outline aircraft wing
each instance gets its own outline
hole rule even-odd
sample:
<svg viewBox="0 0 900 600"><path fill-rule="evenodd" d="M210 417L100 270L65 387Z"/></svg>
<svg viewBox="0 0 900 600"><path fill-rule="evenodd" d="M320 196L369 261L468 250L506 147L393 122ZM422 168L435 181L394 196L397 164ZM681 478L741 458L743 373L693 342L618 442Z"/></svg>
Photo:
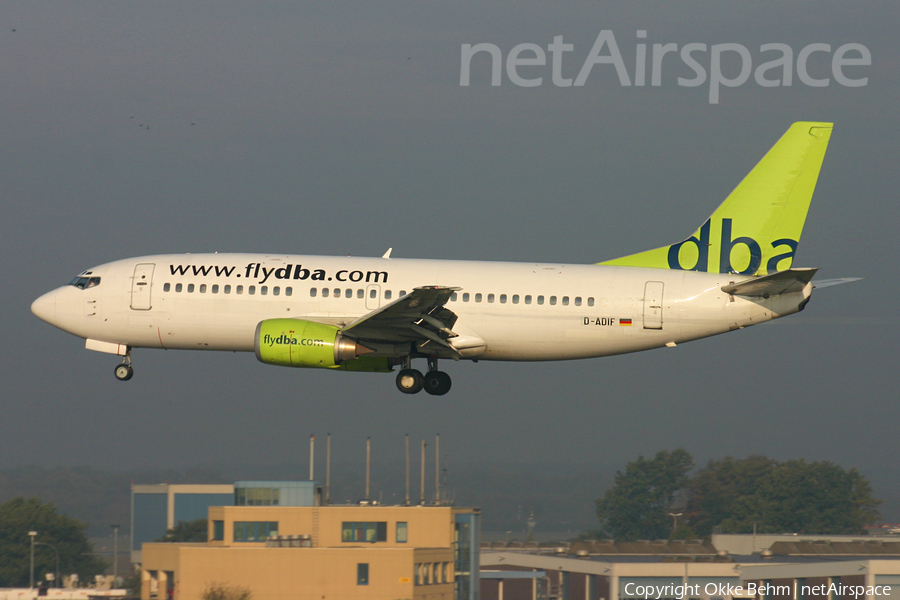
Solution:
<svg viewBox="0 0 900 600"><path fill-rule="evenodd" d="M734 295L766 298L781 294L799 292L810 282L817 271L815 268L800 268L786 270L760 277L756 277L721 287L722 291Z"/></svg>
<svg viewBox="0 0 900 600"><path fill-rule="evenodd" d="M445 307L452 294L462 288L441 286L427 286L416 288L408 294L374 311L359 318L342 328L342 332L359 340L392 343L429 341L457 352L447 341L458 336L451 330L457 319L457 315Z"/></svg>

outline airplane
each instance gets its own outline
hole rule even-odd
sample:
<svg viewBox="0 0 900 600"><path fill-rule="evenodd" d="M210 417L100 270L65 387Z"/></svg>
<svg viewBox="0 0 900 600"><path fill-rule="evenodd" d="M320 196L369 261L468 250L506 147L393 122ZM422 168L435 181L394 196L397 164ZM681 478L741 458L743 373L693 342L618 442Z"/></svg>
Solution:
<svg viewBox="0 0 900 600"><path fill-rule="evenodd" d="M365 372L391 372L399 365L395 383L402 393L447 394L452 379L438 368L438 360L548 361L591 358L668 347L762 323L804 310L814 289L858 279L846 278L814 282L815 268L792 268L793 260L832 130L832 123L795 122L708 219L691 236L670 245L595 264L519 263L391 258L391 249L380 258L236 253L154 255L115 261L85 270L68 283L37 298L30 307L37 317L84 340L87 349L123 356L114 373L123 382L133 377L132 349L149 348L254 352L259 361L271 365ZM426 358L425 374L411 366L413 359Z"/></svg>

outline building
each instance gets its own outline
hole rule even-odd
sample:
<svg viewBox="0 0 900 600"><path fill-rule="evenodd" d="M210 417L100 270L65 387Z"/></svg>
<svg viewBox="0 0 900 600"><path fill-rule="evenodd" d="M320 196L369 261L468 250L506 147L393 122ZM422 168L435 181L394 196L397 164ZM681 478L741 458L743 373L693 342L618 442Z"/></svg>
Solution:
<svg viewBox="0 0 900 600"><path fill-rule="evenodd" d="M900 597L900 541L895 537L874 538L866 536L813 536L781 534L763 536L741 535L713 536L712 543L698 540L617 542L611 540L579 542L556 547L522 543L494 544L481 548L480 600L644 600L648 599L732 600L742 598L760 600L879 600ZM737 555L730 550L745 550L756 547L756 553Z"/></svg>
<svg viewBox="0 0 900 600"><path fill-rule="evenodd" d="M198 544L144 543L141 599L164 599L171 595L179 600L200 600L206 590L216 587L249 589L254 598L316 599L329 598L398 600L478 600L478 581L480 510L437 506L284 506L272 504L209 507L208 512L210 541Z"/></svg>
<svg viewBox="0 0 900 600"><path fill-rule="evenodd" d="M234 503L234 485L227 485L131 484L131 563L141 563L141 547L143 543L150 542L161 538L180 521L190 521L206 518L208 508L212 506L229 505Z"/></svg>

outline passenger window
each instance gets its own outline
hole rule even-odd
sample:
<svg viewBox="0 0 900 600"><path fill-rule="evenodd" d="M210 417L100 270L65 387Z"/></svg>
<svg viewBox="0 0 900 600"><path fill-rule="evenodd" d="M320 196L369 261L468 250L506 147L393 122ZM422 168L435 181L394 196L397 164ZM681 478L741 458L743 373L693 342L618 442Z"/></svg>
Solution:
<svg viewBox="0 0 900 600"><path fill-rule="evenodd" d="M468 302L470 298L470 294L468 293L464 293L463 296L463 302Z"/></svg>
<svg viewBox="0 0 900 600"><path fill-rule="evenodd" d="M390 300L392 296L392 294L391 290L385 290L384 293L384 297L386 300Z"/></svg>
<svg viewBox="0 0 900 600"><path fill-rule="evenodd" d="M594 299L593 297L589 297L587 301L587 305L590 306L594 306Z"/></svg>
<svg viewBox="0 0 900 600"><path fill-rule="evenodd" d="M255 295L256 287L252 285L250 286L248 286L248 294L251 295Z"/></svg>
<svg viewBox="0 0 900 600"><path fill-rule="evenodd" d="M528 305L530 305L532 302L532 298L530 295L526 295L524 299L524 303Z"/></svg>
<svg viewBox="0 0 900 600"><path fill-rule="evenodd" d="M408 293L404 290L401 290L399 293L399 297L403 297Z"/></svg>
<svg viewBox="0 0 900 600"><path fill-rule="evenodd" d="M375 299L377 296L377 291L374 289L373 288L370 292L370 297L371 299Z"/></svg>
<svg viewBox="0 0 900 600"><path fill-rule="evenodd" d="M488 303L493 303L495 299L495 295L493 294L489 294L487 298Z"/></svg>
<svg viewBox="0 0 900 600"><path fill-rule="evenodd" d="M188 293L193 293L194 291L195 285L193 284L188 284L188 288L187 289Z"/></svg>
<svg viewBox="0 0 900 600"><path fill-rule="evenodd" d="M310 296L312 297L316 297L317 295L317 288L310 288Z"/></svg>
<svg viewBox="0 0 900 600"><path fill-rule="evenodd" d="M539 305L543 305L544 303L544 297L543 295L539 295L537 298L537 304Z"/></svg>
<svg viewBox="0 0 900 600"><path fill-rule="evenodd" d="M231 292L231 286L229 285L225 285L224 288L224 293L226 294L230 294Z"/></svg>
<svg viewBox="0 0 900 600"><path fill-rule="evenodd" d="M451 295L450 300L454 302L456 302L458 297L458 293L457 292L453 292Z"/></svg>
<svg viewBox="0 0 900 600"><path fill-rule="evenodd" d="M482 300L482 294L480 293L476 293L475 296L475 302L479 302L479 304Z"/></svg>
<svg viewBox="0 0 900 600"><path fill-rule="evenodd" d="M557 297L555 296L551 296L550 299L550 305L556 305L557 301Z"/></svg>
<svg viewBox="0 0 900 600"><path fill-rule="evenodd" d="M290 297L291 295L292 297L292 287L287 287L285 290L285 295Z"/></svg>
<svg viewBox="0 0 900 600"><path fill-rule="evenodd" d="M236 294L241 295L243 292L243 286L241 285L237 285L236 288Z"/></svg>
<svg viewBox="0 0 900 600"><path fill-rule="evenodd" d="M273 288L273 295L276 296L280 295L280 287L276 286L274 287Z"/></svg>
<svg viewBox="0 0 900 600"><path fill-rule="evenodd" d="M169 292L171 288L171 287L170 283L165 283L163 287L164 292Z"/></svg>
<svg viewBox="0 0 900 600"><path fill-rule="evenodd" d="M519 295L513 295L512 298L512 303L514 304L518 304L519 302Z"/></svg>
<svg viewBox="0 0 900 600"><path fill-rule="evenodd" d="M321 296L324 298L325 298L329 297L330 291L328 288L324 288L323 287Z"/></svg>
<svg viewBox="0 0 900 600"><path fill-rule="evenodd" d="M345 292L345 297L348 298L352 298L353 296L353 294L352 289L346 289Z"/></svg>
<svg viewBox="0 0 900 600"><path fill-rule="evenodd" d="M217 294L219 291L219 285L215 284L211 286L211 291L213 294Z"/></svg>
<svg viewBox="0 0 900 600"><path fill-rule="evenodd" d="M207 289L207 285L205 284L201 284L199 288L199 292L202 293L206 293Z"/></svg>
<svg viewBox="0 0 900 600"><path fill-rule="evenodd" d="M268 291L268 287L266 286L262 286L261 285L260 290L261 295L267 295Z"/></svg>
<svg viewBox="0 0 900 600"><path fill-rule="evenodd" d="M576 297L574 302L575 306L581 306L582 304L582 298L580 297Z"/></svg>
<svg viewBox="0 0 900 600"><path fill-rule="evenodd" d="M364 290L362 289L358 289L357 292L357 298L360 299L364 298Z"/></svg>
<svg viewBox="0 0 900 600"><path fill-rule="evenodd" d="M569 297L565 296L562 299L562 305L564 306L568 306L569 304Z"/></svg>
<svg viewBox="0 0 900 600"><path fill-rule="evenodd" d="M499 300L500 298L500 303L504 303L504 305L507 301L507 295L505 294L501 294Z"/></svg>
<svg viewBox="0 0 900 600"><path fill-rule="evenodd" d="M181 283L177 283L175 287L175 291L178 293L182 292L183 287Z"/></svg>
<svg viewBox="0 0 900 600"><path fill-rule="evenodd" d="M341 291L339 288L335 288L333 291L333 297L338 298L342 297L341 296Z"/></svg>

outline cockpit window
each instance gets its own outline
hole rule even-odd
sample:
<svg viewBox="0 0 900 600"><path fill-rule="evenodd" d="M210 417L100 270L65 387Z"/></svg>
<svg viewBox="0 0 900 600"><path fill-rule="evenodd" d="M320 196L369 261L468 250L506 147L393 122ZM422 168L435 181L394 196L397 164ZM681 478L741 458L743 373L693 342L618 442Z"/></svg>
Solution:
<svg viewBox="0 0 900 600"><path fill-rule="evenodd" d="M82 289L87 289L98 286L100 284L101 278L100 277L78 276L72 280L69 284L77 288Z"/></svg>

